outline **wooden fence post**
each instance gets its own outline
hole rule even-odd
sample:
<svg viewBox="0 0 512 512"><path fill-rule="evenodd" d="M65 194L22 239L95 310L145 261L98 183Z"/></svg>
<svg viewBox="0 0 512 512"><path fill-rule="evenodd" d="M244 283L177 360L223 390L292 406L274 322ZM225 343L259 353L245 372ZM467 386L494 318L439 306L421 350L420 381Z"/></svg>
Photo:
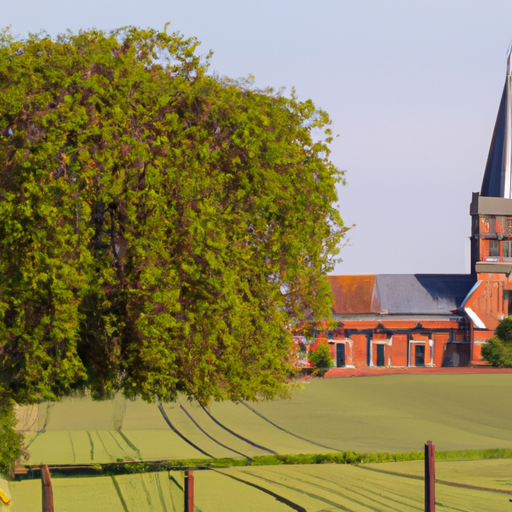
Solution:
<svg viewBox="0 0 512 512"><path fill-rule="evenodd" d="M425 460L424 458L425 466L425 512L435 512L435 445L429 440L425 445Z"/></svg>
<svg viewBox="0 0 512 512"><path fill-rule="evenodd" d="M42 512L54 512L53 492L50 474L49 470L48 465L42 465L40 468L41 472L42 492Z"/></svg>
<svg viewBox="0 0 512 512"><path fill-rule="evenodd" d="M185 503L184 512L194 512L194 481L193 470L187 470L185 473L184 491L185 499Z"/></svg>

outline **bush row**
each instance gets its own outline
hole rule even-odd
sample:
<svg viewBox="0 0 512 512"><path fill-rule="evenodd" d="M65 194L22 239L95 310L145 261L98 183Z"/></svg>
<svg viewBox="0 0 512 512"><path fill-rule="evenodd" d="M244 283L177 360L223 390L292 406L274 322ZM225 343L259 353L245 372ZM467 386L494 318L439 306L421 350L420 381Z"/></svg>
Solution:
<svg viewBox="0 0 512 512"><path fill-rule="evenodd" d="M116 463L102 464L97 464L86 466L52 467L52 476L57 477L63 476L96 475L102 475L107 476L114 475L191 469L202 470L240 466L246 466L320 464L355 464L397 462L420 460L424 460L424 451L419 451L400 453L393 453L385 452L375 453L346 451L341 453L272 455L256 456L250 460L238 458L172 460L154 462L146 461L120 461ZM455 461L493 459L512 459L512 449L484 449L482 450L461 450L437 451L435 457L437 461ZM38 478L40 473L36 470L30 472L28 477Z"/></svg>

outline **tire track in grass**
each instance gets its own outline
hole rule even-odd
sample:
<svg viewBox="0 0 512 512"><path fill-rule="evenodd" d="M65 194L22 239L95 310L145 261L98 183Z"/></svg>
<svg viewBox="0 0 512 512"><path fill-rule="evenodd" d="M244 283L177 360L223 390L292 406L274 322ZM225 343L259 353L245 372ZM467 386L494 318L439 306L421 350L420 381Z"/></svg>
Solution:
<svg viewBox="0 0 512 512"><path fill-rule="evenodd" d="M342 510L351 510L338 503L331 501L324 497L304 490L304 488L298 488L286 485L275 480L271 480L254 473L249 473L249 474L266 482L281 486L304 494L308 496L326 503L341 509ZM369 504L350 497L344 494L321 485L315 484L315 487L327 491L348 501L356 505L362 506L374 511L375 512L382 512L382 508L376 508ZM298 478L294 475L293 480L296 481L311 484L309 481ZM391 510L397 510L392 508L391 508Z"/></svg>
<svg viewBox="0 0 512 512"><path fill-rule="evenodd" d="M327 504L333 506L338 509L350 512L354 512L353 509L350 509L340 504L327 499L322 496L309 492L304 491L303 489L299 489L282 483L267 479L258 475L251 473L251 475L261 479L269 483L280 486L298 493L304 494L309 497L317 500Z"/></svg>
<svg viewBox="0 0 512 512"><path fill-rule="evenodd" d="M212 459L216 459L216 458L203 450L187 438L173 425L163 407L159 401L158 407L164 419L173 432L175 433L183 440L188 444L197 450L201 453Z"/></svg>
<svg viewBox="0 0 512 512"><path fill-rule="evenodd" d="M128 508L125 500L122 494L119 484L116 479L115 476L111 476L113 483L119 498L121 502L121 504L125 512L130 512Z"/></svg>
<svg viewBox="0 0 512 512"><path fill-rule="evenodd" d="M253 408L243 401L239 401L242 404L259 417L273 426L278 429L292 436L307 442L311 444L337 452L344 451L337 448L335 448L324 445L311 440L293 433L281 427L269 419L264 416Z"/></svg>
<svg viewBox="0 0 512 512"><path fill-rule="evenodd" d="M288 506L294 510L298 512L308 512L305 508L280 495L275 493L268 489L238 477L213 469L211 470L215 472L237 481L255 488L273 497L278 501ZM347 511L352 512L348 509L342 509Z"/></svg>
<svg viewBox="0 0 512 512"><path fill-rule="evenodd" d="M100 442L102 445L105 452L111 460L111 461L115 461L114 457L109 453L103 440L100 435L100 432L96 431L97 437L99 438Z"/></svg>
<svg viewBox="0 0 512 512"><path fill-rule="evenodd" d="M267 452L271 454L277 454L277 452L256 443L235 432L227 427L219 421L201 404L200 405L205 413L209 416L212 421L232 435L242 440L252 446Z"/></svg>
<svg viewBox="0 0 512 512"><path fill-rule="evenodd" d="M162 511L164 512L168 512L163 493L162 487L160 481L160 474L156 472L155 477L155 481L160 502L162 507ZM175 509L173 501L172 500L173 505L173 509ZM171 501L172 499L172 494L171 496Z"/></svg>
<svg viewBox="0 0 512 512"><path fill-rule="evenodd" d="M33 442L38 438L40 434L44 434L50 418L50 408L54 405L52 404L48 404L46 401L46 408L45 412L44 423L41 429L37 430L35 437L33 438L25 448L26 449L28 449ZM38 408L38 416L39 414L39 409L41 408Z"/></svg>
<svg viewBox="0 0 512 512"><path fill-rule="evenodd" d="M401 505L403 508L399 510L416 510L421 511L425 510L412 499L404 495L398 494L393 491L392 497L374 490L369 487L366 487L359 492L351 488L348 490L361 498L367 498L373 500L374 503L378 503L392 511L397 511L397 505ZM385 492L391 493L388 487L380 487ZM375 510L383 510L380 508Z"/></svg>
<svg viewBox="0 0 512 512"><path fill-rule="evenodd" d="M395 499L384 496L374 491L370 488L365 488L363 492L357 492L353 487L345 490L359 497L366 498L370 498L369 494L374 495L373 501L388 508L392 511L396 510L396 506L395 503L402 505L408 509L423 510L423 508L419 506L415 506ZM294 475L293 478L296 481L312 485L320 489L324 490L347 500L366 507L377 512L381 512L382 508L375 508L366 502L363 502L342 492L318 483L314 484L309 480L301 479ZM311 475L312 477L320 480L325 483L325 479ZM385 502L387 501L391 501L391 505ZM337 485L336 482L328 481Z"/></svg>
<svg viewBox="0 0 512 512"><path fill-rule="evenodd" d="M445 480L435 479L435 482L442 485L457 487L486 492L491 492L512 495L512 491L503 489L492 488L477 486L448 481ZM364 469L396 476L419 480L424 480L424 477L415 475L410 475L403 473L388 471L376 468L366 467L355 465L354 466L360 469Z"/></svg>
<svg viewBox="0 0 512 512"><path fill-rule="evenodd" d="M399 503L409 509L414 508L418 510L423 510L422 506L416 501L411 497L404 494L400 494L395 490L393 490L393 498L388 498L387 496L369 488L363 488L363 491L359 492L355 490L351 487L349 492L365 497L369 494L373 494L385 500L390 500L394 503ZM385 492L391 492L388 484L383 484L375 483L375 481L372 481L373 487L380 489ZM337 485L338 482L313 475L312 474L313 478L319 479L325 482L329 482ZM398 497L402 499L402 501L395 498Z"/></svg>
<svg viewBox="0 0 512 512"><path fill-rule="evenodd" d="M364 491L359 492L353 489L355 487L349 487L348 490L356 495L366 497L368 493L373 494L385 500L390 500L394 503L399 503L409 508L414 508L420 511L424 509L416 503L413 499L405 495L396 493L396 491L393 491L393 496L398 496L413 503L413 504L407 502L389 498L385 495L379 493L369 488L364 488ZM336 486L339 486L339 481L326 478L325 475L319 476L312 474L309 477L320 481L324 483L330 483ZM390 493L388 485L383 485L373 482L372 485ZM298 468L295 470L300 474L302 474ZM354 480L358 481L359 480L356 476ZM384 502L383 505L388 506ZM297 480L301 480L298 477ZM335 490L330 492L336 492ZM310 483L310 481L305 481Z"/></svg>
<svg viewBox="0 0 512 512"><path fill-rule="evenodd" d="M68 430L68 435L70 442L72 450L73 456L73 463L77 462L76 461L76 455L73 441L71 436L71 432L69 431Z"/></svg>
<svg viewBox="0 0 512 512"><path fill-rule="evenodd" d="M87 435L88 436L91 448L90 453L91 459L91 463L94 459L94 444L91 435L89 431L86 431Z"/></svg>
<svg viewBox="0 0 512 512"><path fill-rule="evenodd" d="M111 431L109 431L110 436L111 436L120 449L122 453L124 453L129 459L133 460L133 458L129 457L127 452L124 449L119 442L115 437Z"/></svg>
<svg viewBox="0 0 512 512"><path fill-rule="evenodd" d="M390 489L389 484L383 483L377 483L372 480L372 484L375 489L379 489L383 492L391 493ZM397 496L403 499L413 501L410 497L400 492L400 493L395 489L392 490L393 496ZM406 477L411 475L398 474L394 474L379 470L381 472L390 476ZM423 486L420 486L422 490L419 495L421 504L423 502ZM366 468L360 465L354 465L352 466L361 469L367 469L371 470L373 468ZM450 504L449 508L461 512L467 512L467 511L455 508L454 509ZM419 480L424 484L424 477L413 478ZM368 489L368 493L376 493L376 491ZM447 507L447 505L442 505L438 502L435 503L439 506ZM418 510L423 510L422 505L420 505ZM382 496L382 493L377 495Z"/></svg>
<svg viewBox="0 0 512 512"><path fill-rule="evenodd" d="M31 445L39 436L40 435L46 432L45 429L44 431L40 431L36 433L36 434L28 444L29 445L25 446L25 450L27 450Z"/></svg>
<svg viewBox="0 0 512 512"><path fill-rule="evenodd" d="M174 502L171 482L173 482L178 489L183 493L183 500L184 498L184 490L180 483L173 477L175 476L170 475L170 471L169 474L168 482L171 498L171 499L173 506L173 510L176 512L182 512L183 508L183 501L177 506L174 505ZM202 512L200 508L199 508L194 503L194 511L197 512Z"/></svg>
<svg viewBox="0 0 512 512"><path fill-rule="evenodd" d="M489 492L512 495L512 491L508 490L494 488L490 488L477 486L442 480L436 479L435 482L439 484L449 486L481 491L485 492Z"/></svg>
<svg viewBox="0 0 512 512"><path fill-rule="evenodd" d="M400 501L396 498L400 498L406 500L415 501L407 495L397 491L396 489L390 490L390 486L387 484L379 483L375 483L375 481L372 481L372 485L374 489L364 489L369 494L374 494L390 501L400 503L404 503L403 501ZM446 508L447 510L461 512L469 512L466 510L455 508L451 505L446 505L442 504L438 501L436 501L436 505L440 507ZM417 495L419 500L415 503L422 503L424 499L423 490L423 486L421 486L421 490ZM379 493L378 490L379 490L383 493L393 494L391 498L386 496L388 495ZM424 510L421 505L415 507L419 510ZM413 507L416 505L408 505L406 502L405 506L409 507Z"/></svg>
<svg viewBox="0 0 512 512"><path fill-rule="evenodd" d="M150 508L150 510L153 510L151 498L151 496L147 488L146 484L144 480L144 475L143 473L139 473L141 479L141 483L146 497L147 502Z"/></svg>
<svg viewBox="0 0 512 512"><path fill-rule="evenodd" d="M142 458L139 450L129 439L122 431L123 430L119 429L117 431L121 436L126 443L137 455L140 460Z"/></svg>
<svg viewBox="0 0 512 512"><path fill-rule="evenodd" d="M232 452L245 458L248 462L252 462L253 459L246 455L238 451L231 448L217 440L209 434L199 425L185 408L184 406L180 404L180 407L187 416L198 429L205 435L214 442L220 446Z"/></svg>
<svg viewBox="0 0 512 512"><path fill-rule="evenodd" d="M174 500L173 484L181 491L180 496L181 498L183 492L183 500L184 498L184 492L183 488L173 476L172 477L169 471L168 477L168 481L167 479L169 489L169 493L171 497L171 501L173 508L173 512L181 512L182 508L181 505L182 503L178 505L175 505Z"/></svg>
<svg viewBox="0 0 512 512"><path fill-rule="evenodd" d="M424 481L424 477L396 472L383 470L375 468L365 467L361 465L354 465L354 467L370 471L375 471L375 472L387 474L393 476L397 476L417 480ZM436 501L436 504L440 506L447 507L452 510L459 512L467 512L467 509L460 509L452 505L443 505ZM436 479L434 483L443 483ZM482 490L481 488L477 490Z"/></svg>

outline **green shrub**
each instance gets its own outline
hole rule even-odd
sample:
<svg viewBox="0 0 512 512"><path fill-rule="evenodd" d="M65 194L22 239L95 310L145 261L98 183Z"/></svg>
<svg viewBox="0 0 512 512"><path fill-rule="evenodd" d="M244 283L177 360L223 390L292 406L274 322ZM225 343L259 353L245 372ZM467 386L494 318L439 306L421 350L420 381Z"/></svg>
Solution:
<svg viewBox="0 0 512 512"><path fill-rule="evenodd" d="M320 343L316 348L310 351L309 356L309 361L315 368L314 375L323 376L327 370L333 366L332 356L331 356L328 344L324 343Z"/></svg>
<svg viewBox="0 0 512 512"><path fill-rule="evenodd" d="M500 322L496 329L496 335L488 340L487 339L487 344L482 347L482 357L493 366L498 367L512 367L512 316L508 316Z"/></svg>
<svg viewBox="0 0 512 512"><path fill-rule="evenodd" d="M507 340L503 340L497 337L487 340L487 344L482 346L482 357L494 367L512 367L512 342Z"/></svg>

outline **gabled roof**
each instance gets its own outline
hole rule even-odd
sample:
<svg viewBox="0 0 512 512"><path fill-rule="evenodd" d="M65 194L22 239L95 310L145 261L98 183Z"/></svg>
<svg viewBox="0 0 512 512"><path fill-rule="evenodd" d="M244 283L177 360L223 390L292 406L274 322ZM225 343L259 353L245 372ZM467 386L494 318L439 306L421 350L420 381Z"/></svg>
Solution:
<svg viewBox="0 0 512 512"><path fill-rule="evenodd" d="M340 315L347 314L377 314L384 311L390 314L404 314L449 315L451 311L459 307L474 284L475 278L468 274L384 274L376 275L327 276L334 296L333 312Z"/></svg>
<svg viewBox="0 0 512 512"><path fill-rule="evenodd" d="M403 275L377 275L377 286L382 308L392 314L450 314L451 310L458 308L473 285L475 280L471 275L425 274L407 274Z"/></svg>

